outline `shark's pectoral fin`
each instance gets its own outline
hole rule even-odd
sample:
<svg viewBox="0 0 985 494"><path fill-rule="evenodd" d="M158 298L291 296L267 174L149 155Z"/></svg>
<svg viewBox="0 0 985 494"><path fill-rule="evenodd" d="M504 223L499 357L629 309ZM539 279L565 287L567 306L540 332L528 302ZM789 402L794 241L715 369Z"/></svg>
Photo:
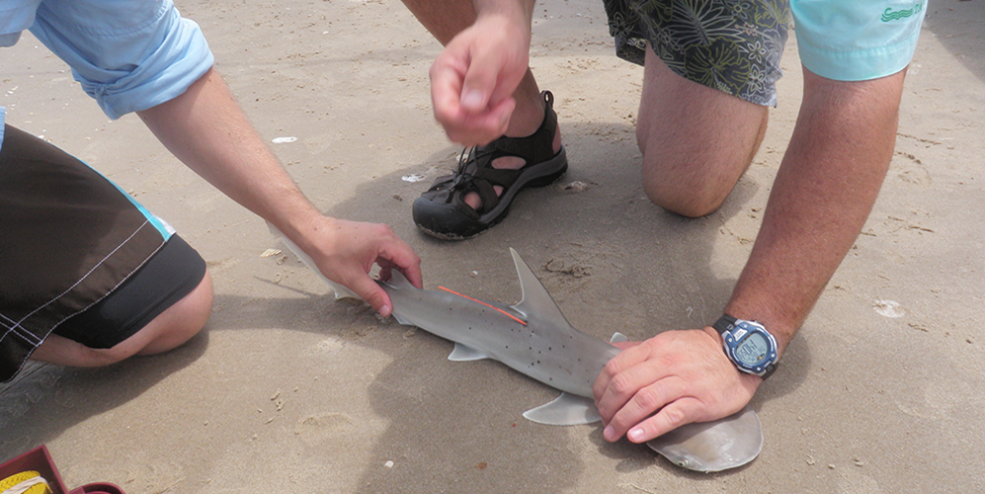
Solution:
<svg viewBox="0 0 985 494"><path fill-rule="evenodd" d="M595 423L601 419L592 399L574 395L564 392L556 399L544 405L526 411L523 415L527 419L537 423L548 425L575 425Z"/></svg>
<svg viewBox="0 0 985 494"><path fill-rule="evenodd" d="M448 357L448 360L455 361L468 361L479 360L489 358L487 354L466 345L459 343L455 343L455 347Z"/></svg>

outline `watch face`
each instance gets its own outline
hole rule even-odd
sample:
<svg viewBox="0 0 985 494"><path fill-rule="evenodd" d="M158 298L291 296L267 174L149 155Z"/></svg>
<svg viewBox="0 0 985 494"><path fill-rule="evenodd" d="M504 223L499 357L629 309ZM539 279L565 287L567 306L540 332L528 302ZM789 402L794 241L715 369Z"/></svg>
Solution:
<svg viewBox="0 0 985 494"><path fill-rule="evenodd" d="M743 364L750 367L758 365L766 358L769 352L769 345L764 335L754 332L748 335L743 341L741 341L735 351L736 358Z"/></svg>

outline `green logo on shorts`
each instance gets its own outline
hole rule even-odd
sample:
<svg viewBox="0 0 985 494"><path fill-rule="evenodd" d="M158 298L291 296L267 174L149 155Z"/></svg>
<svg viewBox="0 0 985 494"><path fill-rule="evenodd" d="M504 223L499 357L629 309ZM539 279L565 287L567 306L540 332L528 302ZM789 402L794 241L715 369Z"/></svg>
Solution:
<svg viewBox="0 0 985 494"><path fill-rule="evenodd" d="M912 9L893 12L891 8L887 8L882 14L881 19L884 22L888 22L901 19L906 18L918 13L922 11L922 4L918 2Z"/></svg>

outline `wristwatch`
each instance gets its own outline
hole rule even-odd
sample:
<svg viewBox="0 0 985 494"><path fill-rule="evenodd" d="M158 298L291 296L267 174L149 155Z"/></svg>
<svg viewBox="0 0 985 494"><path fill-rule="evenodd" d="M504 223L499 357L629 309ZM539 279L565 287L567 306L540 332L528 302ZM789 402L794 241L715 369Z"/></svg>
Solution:
<svg viewBox="0 0 985 494"><path fill-rule="evenodd" d="M763 325L757 322L738 319L726 314L717 320L712 326L722 336L725 353L740 371L759 376L764 379L768 377L775 371L778 364L777 359L777 344L775 338L766 329Z"/></svg>

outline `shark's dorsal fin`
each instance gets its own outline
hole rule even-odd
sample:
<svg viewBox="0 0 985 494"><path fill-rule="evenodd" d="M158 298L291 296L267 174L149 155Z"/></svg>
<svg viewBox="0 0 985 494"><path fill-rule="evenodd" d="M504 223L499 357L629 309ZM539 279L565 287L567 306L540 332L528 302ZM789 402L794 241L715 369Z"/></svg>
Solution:
<svg viewBox="0 0 985 494"><path fill-rule="evenodd" d="M624 342L628 341L628 337L625 335L619 332L614 332L609 342L611 343L615 343Z"/></svg>
<svg viewBox="0 0 985 494"><path fill-rule="evenodd" d="M594 423L601 419L592 399L571 394L564 392L556 399L546 404L529 410L522 415L526 418L534 422L546 425L577 425Z"/></svg>
<svg viewBox="0 0 985 494"><path fill-rule="evenodd" d="M522 298L518 304L512 307L521 313L529 320L533 314L552 322L561 327L570 327L559 308L542 284L514 249L509 248L514 260L521 286Z"/></svg>
<svg viewBox="0 0 985 494"><path fill-rule="evenodd" d="M463 344L456 342L453 351L448 355L448 360L455 361L468 361L479 360L489 358L485 353Z"/></svg>

